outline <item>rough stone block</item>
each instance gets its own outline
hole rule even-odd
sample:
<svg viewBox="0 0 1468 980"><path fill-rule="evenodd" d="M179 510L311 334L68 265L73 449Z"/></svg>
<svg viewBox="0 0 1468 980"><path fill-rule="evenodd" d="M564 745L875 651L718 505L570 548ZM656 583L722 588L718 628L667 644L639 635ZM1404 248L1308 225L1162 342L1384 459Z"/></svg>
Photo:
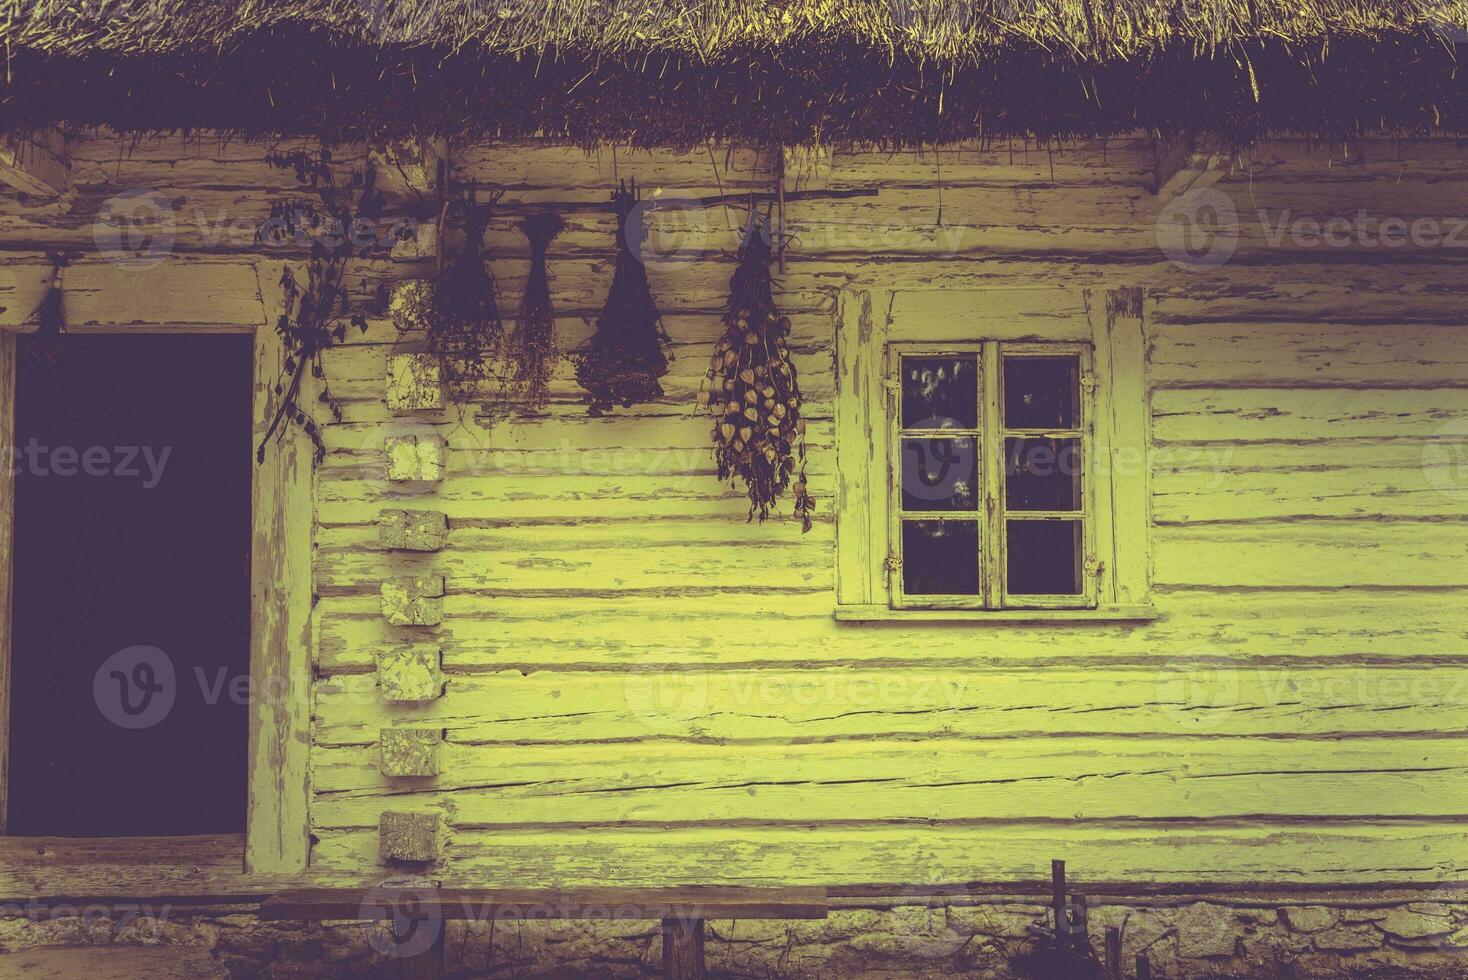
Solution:
<svg viewBox="0 0 1468 980"><path fill-rule="evenodd" d="M439 814L432 812L402 811L385 811L380 815L379 836L379 855L382 860L390 862L429 863L438 860L440 847L439 836Z"/></svg>
<svg viewBox="0 0 1468 980"><path fill-rule="evenodd" d="M1446 913L1440 915L1436 914L1419 912L1408 909L1394 909L1377 923L1378 927L1395 938L1412 940L1445 935L1453 931L1452 921Z"/></svg>
<svg viewBox="0 0 1468 980"><path fill-rule="evenodd" d="M1229 908L1208 903L1196 903L1178 911L1175 921L1178 937L1178 954L1185 958L1232 956L1236 948L1237 929L1233 914Z"/></svg>
<svg viewBox="0 0 1468 980"><path fill-rule="evenodd" d="M431 552L440 550L445 542L447 530L446 516L443 512L394 509L385 509L380 512L378 525L381 546L391 549Z"/></svg>
<svg viewBox="0 0 1468 980"><path fill-rule="evenodd" d="M440 771L440 749L442 738L442 729L412 728L385 728L380 731L379 743L380 751L380 769L383 775L393 777L437 776Z"/></svg>
<svg viewBox="0 0 1468 980"><path fill-rule="evenodd" d="M440 362L434 356L418 353L388 355L387 402L391 411L402 412L439 409L443 407L443 397Z"/></svg>
<svg viewBox="0 0 1468 980"><path fill-rule="evenodd" d="M444 581L442 576L429 575L393 579L383 582L380 588L382 613L390 624L407 626L432 626L442 622L443 610Z"/></svg>
<svg viewBox="0 0 1468 980"><path fill-rule="evenodd" d="M1369 926L1353 927L1339 926L1314 934L1313 940L1317 949L1324 951L1351 952L1375 949L1381 946L1383 940L1382 933L1373 927Z"/></svg>
<svg viewBox="0 0 1468 980"><path fill-rule="evenodd" d="M1320 906L1287 906L1280 910L1288 927L1296 932L1317 932L1336 924L1336 913L1331 909Z"/></svg>
<svg viewBox="0 0 1468 980"><path fill-rule="evenodd" d="M388 479L393 482L436 482L442 480L444 467L444 452L442 439L434 435L389 436L385 441Z"/></svg>
<svg viewBox="0 0 1468 980"><path fill-rule="evenodd" d="M377 681L381 699L386 702L418 702L434 700L442 695L443 683L440 666L441 652L435 647L424 647L403 651L379 652L376 659Z"/></svg>

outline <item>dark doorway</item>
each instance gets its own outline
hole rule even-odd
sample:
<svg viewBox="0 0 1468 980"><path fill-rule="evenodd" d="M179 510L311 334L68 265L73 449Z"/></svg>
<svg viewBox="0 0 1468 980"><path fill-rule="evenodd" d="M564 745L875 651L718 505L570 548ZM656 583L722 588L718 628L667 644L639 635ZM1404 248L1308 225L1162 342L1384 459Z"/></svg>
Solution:
<svg viewBox="0 0 1468 980"><path fill-rule="evenodd" d="M55 366L21 357L17 366L14 454L15 523L8 833L15 835L130 836L243 832L245 824L249 632L252 340L248 335L71 335Z"/></svg>

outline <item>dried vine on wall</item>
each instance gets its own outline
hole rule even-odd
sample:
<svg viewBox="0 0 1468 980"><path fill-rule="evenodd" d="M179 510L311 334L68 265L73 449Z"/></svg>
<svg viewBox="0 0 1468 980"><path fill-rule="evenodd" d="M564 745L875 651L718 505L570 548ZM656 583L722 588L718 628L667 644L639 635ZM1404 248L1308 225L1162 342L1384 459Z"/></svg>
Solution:
<svg viewBox="0 0 1468 980"><path fill-rule="evenodd" d="M780 314L773 299L770 268L772 257L768 223L752 213L731 282L728 308L724 317L725 331L715 347L700 397L716 420L712 433L717 474L722 481L736 477L745 485L750 504L749 519L766 520L771 508L789 489L803 533L811 530L814 501L807 490L802 402L796 370L788 349L789 319Z"/></svg>
<svg viewBox="0 0 1468 980"><path fill-rule="evenodd" d="M392 241L375 235L370 223L382 216L383 200L375 185L375 171L370 161L342 188L336 182L329 149L314 153L303 151L267 155L269 165L294 171L297 181L317 194L317 202L290 199L276 202L257 237L266 244L287 245L303 240L310 241L304 285L287 266L280 281L285 304L274 328L283 341L286 355L274 390L280 402L256 451L257 462L263 463L270 439L282 437L292 424L298 426L313 443L315 461L321 462L326 455L319 422L302 402L306 370L322 383L316 402L327 406L334 420L341 420L341 411L326 381L321 354L344 339L348 323L366 333L366 318L376 304L353 307L343 280L347 263L356 256L390 249Z"/></svg>

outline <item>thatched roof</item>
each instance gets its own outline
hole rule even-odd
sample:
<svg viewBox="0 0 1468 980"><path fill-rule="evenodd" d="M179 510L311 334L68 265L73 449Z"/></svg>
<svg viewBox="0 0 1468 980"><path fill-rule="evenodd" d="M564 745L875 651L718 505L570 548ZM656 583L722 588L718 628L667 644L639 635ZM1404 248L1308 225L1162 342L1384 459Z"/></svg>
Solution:
<svg viewBox="0 0 1468 980"><path fill-rule="evenodd" d="M1242 137L1272 128L1342 135L1362 129L1461 130L1465 104L1453 47L1468 40L1468 0L322 0L0 0L0 30L8 60L0 121L12 125L58 119L139 129L198 127L343 136L433 131L490 135L543 131L578 139L689 142L716 136L795 142L805 138L934 141L988 134L1091 135L1146 127L1210 129Z"/></svg>

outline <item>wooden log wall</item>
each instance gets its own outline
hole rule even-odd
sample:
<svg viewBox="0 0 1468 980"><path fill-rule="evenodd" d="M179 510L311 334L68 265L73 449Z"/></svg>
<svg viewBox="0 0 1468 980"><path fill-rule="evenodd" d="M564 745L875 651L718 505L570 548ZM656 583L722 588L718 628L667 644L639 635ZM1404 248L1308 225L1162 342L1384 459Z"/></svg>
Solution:
<svg viewBox="0 0 1468 980"><path fill-rule="evenodd" d="M1468 218L1468 150L1448 140L1323 148L1288 139L1255 147L1217 185L1241 211L1236 255L1218 268L1181 270L1158 252L1150 139L1049 146L1007 144L920 153L833 149L788 169L789 188L874 189L875 196L790 202L785 218L792 239L779 287L807 400L816 528L804 537L788 518L748 524L742 495L718 483L694 399L719 323L743 212L723 207L689 210L660 242L649 275L677 353L661 401L591 420L564 366L545 414L486 428L471 409L394 410L386 396L394 330L385 319L328 356L327 373L345 409L317 474L316 639L311 741L313 870L371 873L383 867L382 814L434 814L433 874L515 884L758 882L845 884L1034 879L1058 856L1083 880L1296 884L1434 881L1468 875L1468 774L1462 733L1468 729L1468 483L1461 457L1468 405L1464 232L1458 245L1313 247L1276 232L1281 219ZM834 310L840 288L894 289L893 334L913 339L962 329L979 289L986 317L1044 326L1085 315L1085 292L1144 287L1151 428L1150 569L1157 620L1119 624L839 623L833 619ZM48 250L84 250L67 272L69 317L216 322L222 305L250 306L238 269L276 277L282 261L245 235L292 179L262 166L260 145L76 137L70 190L58 203L8 200L0 219L10 267L6 320L19 322ZM563 344L584 340L611 280L613 216L595 205L625 176L669 200L771 190L773 161L745 148L646 153L522 144L452 148L455 176L507 187L506 202L566 207L567 230L550 246L549 271ZM157 192L179 217L171 253L123 295L91 247L97 216L118 193ZM503 310L517 308L529 256L512 207L493 224L489 245ZM385 618L384 583L441 578L440 621ZM390 480L388 440L441 441L441 480ZM439 548L408 549L380 525L386 510L446 515ZM383 659L420 664L434 696L384 701L378 676ZM409 256L360 266L361 288L430 273L432 262ZM218 296L169 289L171 272L219 267ZM407 733L384 755L383 728Z"/></svg>

